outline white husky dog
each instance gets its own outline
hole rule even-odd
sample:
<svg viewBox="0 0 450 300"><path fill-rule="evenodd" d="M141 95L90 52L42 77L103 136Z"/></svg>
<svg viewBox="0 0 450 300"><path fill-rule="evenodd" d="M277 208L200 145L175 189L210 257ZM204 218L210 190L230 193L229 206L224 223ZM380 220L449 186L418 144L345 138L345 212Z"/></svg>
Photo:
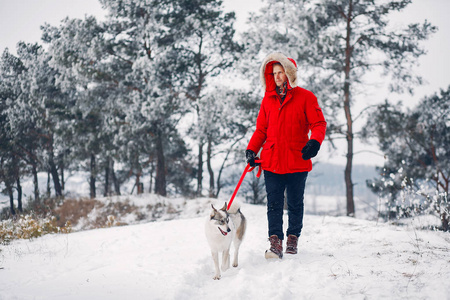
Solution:
<svg viewBox="0 0 450 300"><path fill-rule="evenodd" d="M233 240L235 249L234 256L233 267L238 267L238 252L246 230L246 219L240 210L240 206L238 203L234 202L231 206L229 211L227 211L227 203L219 210L215 209L211 203L212 209L211 214L207 219L205 225L205 231L206 237L211 249L212 256L215 266L215 275L213 279L218 280L221 276L219 265L219 252L222 252L222 271L226 271L230 266L230 247Z"/></svg>

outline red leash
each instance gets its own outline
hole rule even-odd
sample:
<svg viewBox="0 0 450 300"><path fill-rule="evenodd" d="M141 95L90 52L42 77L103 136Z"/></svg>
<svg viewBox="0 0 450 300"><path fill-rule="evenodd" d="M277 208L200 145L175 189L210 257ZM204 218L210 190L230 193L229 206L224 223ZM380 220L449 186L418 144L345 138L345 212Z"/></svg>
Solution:
<svg viewBox="0 0 450 300"><path fill-rule="evenodd" d="M255 167L250 167L250 164L248 163L238 183L230 200L227 207L227 210L229 210L234 199L247 173L253 171L254 168L255 170ZM259 167L258 169L257 178L259 178L261 174L261 170L262 172L260 165L257 166ZM261 160L255 160L255 163L261 163Z"/></svg>

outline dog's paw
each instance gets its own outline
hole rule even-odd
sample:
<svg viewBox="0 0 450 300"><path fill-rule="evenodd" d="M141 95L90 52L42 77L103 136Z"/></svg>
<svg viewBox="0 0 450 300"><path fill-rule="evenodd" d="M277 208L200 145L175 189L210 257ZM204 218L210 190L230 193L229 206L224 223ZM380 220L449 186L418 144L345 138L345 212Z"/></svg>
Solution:
<svg viewBox="0 0 450 300"><path fill-rule="evenodd" d="M221 276L220 274L216 275L212 278L215 280L220 280Z"/></svg>
<svg viewBox="0 0 450 300"><path fill-rule="evenodd" d="M233 263L232 267L233 266L234 267L238 267L238 263L237 262Z"/></svg>

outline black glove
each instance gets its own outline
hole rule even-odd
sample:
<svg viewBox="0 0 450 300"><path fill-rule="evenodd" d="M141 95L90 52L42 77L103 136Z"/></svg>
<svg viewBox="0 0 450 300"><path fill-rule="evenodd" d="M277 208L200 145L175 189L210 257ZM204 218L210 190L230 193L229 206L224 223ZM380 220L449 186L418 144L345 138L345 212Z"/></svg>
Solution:
<svg viewBox="0 0 450 300"><path fill-rule="evenodd" d="M320 143L317 141L313 139L312 139L307 142L307 144L303 148L301 152L304 154L302 156L303 160L307 160L311 158L316 156L320 148Z"/></svg>
<svg viewBox="0 0 450 300"><path fill-rule="evenodd" d="M245 155L246 153L246 157L247 163L249 163L251 167L255 167L260 164L255 162L255 159L257 159L256 154L251 150L246 150Z"/></svg>

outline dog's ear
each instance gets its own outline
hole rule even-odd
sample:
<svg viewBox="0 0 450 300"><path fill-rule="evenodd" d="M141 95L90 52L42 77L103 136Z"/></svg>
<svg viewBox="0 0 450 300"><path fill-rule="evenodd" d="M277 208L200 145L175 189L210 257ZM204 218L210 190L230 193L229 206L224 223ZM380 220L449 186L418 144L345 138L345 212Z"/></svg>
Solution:
<svg viewBox="0 0 450 300"><path fill-rule="evenodd" d="M212 203L211 206L213 210L210 215L210 218L213 219L214 217L217 212L217 211L213 205Z"/></svg>
<svg viewBox="0 0 450 300"><path fill-rule="evenodd" d="M221 210L226 211L227 209L227 202L225 202L223 208L222 206Z"/></svg>

